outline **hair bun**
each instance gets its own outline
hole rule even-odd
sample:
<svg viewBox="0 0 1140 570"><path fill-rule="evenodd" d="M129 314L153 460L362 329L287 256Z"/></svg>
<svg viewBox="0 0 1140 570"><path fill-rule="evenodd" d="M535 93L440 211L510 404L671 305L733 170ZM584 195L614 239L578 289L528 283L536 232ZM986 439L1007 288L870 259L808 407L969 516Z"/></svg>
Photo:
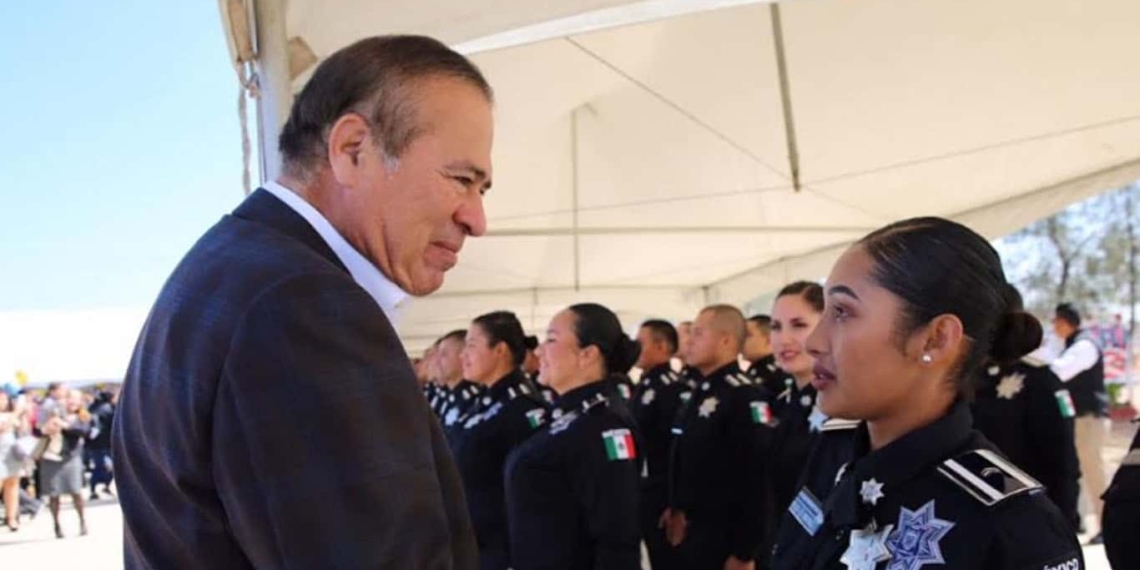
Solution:
<svg viewBox="0 0 1140 570"><path fill-rule="evenodd" d="M622 334L614 348L612 362L607 363L611 373L622 374L626 374L633 366L640 355L641 348L639 343Z"/></svg>
<svg viewBox="0 0 1140 570"><path fill-rule="evenodd" d="M537 336L533 335L529 335L525 337L525 347L529 350L535 350L539 344Z"/></svg>
<svg viewBox="0 0 1140 570"><path fill-rule="evenodd" d="M1006 363L1015 361L1037 349L1041 344L1043 337L1043 330L1040 321L1033 315L1021 310L1006 312L998 321L990 351L990 359L1000 363Z"/></svg>

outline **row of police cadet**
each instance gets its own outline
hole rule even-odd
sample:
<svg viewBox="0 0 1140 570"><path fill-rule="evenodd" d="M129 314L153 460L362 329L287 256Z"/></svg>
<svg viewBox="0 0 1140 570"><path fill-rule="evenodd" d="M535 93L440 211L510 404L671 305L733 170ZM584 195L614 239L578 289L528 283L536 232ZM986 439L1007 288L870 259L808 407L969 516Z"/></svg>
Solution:
<svg viewBox="0 0 1140 570"><path fill-rule="evenodd" d="M597 304L574 305L554 316L540 345L510 312L492 312L441 338L422 362L427 394L445 429L461 474L484 570L641 568L640 545L644 542L653 569L820 568L915 570L929 566L952 568L1082 568L1085 564L1076 538L1078 469L1073 439L1074 400L1047 366L1024 358L1041 342L1041 324L1022 310L1020 296L1005 280L998 255L984 239L964 226L935 217L892 223L857 242L836 263L824 287L808 282L791 283L776 296L771 316L746 319L737 308L714 304L680 327L656 319L641 324L636 342L626 337L615 313ZM635 364L642 372L635 386L626 374ZM741 353L751 361L745 371L737 364Z"/></svg>

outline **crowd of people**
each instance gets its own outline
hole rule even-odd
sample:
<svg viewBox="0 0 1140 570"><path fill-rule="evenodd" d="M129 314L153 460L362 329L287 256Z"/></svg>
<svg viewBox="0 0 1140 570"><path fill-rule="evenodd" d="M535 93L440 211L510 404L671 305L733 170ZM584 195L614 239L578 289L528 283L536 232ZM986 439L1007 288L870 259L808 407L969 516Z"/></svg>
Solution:
<svg viewBox="0 0 1140 570"><path fill-rule="evenodd" d="M41 395L10 386L0 389L0 480L2 484L3 522L12 533L20 529L22 517L34 518L41 510L46 500L58 539L66 536L61 520L61 498L69 497L78 516L78 535L86 535L88 531L85 513L86 499L98 500L102 493L113 496L113 468L110 456L110 432L115 413L116 397L112 391L97 390L85 392L52 382Z"/></svg>
<svg viewBox="0 0 1140 570"><path fill-rule="evenodd" d="M1029 355L1042 346L1044 327L1023 309L1020 293L1003 279L998 256L986 242L965 227L940 219L906 220L867 236L838 262L827 284L799 280L780 289L769 314L746 317L734 306L714 305L678 325L657 318L641 323L635 340L627 339L615 314L598 304L575 304L553 318L542 341L526 335L514 313L491 312L440 338L413 362L429 405L440 421L462 476L483 570L515 568L638 568L642 543L653 569L830 568L842 562L849 568L918 568L933 562L952 568L1005 568L1036 559L1045 568L1075 568L1081 563L1079 485L1083 478L1098 522L1105 485L1099 438L1082 434L1082 427L1102 434L1106 399L1098 345L1081 329L1080 313L1070 303L1057 307L1053 329L1070 348L1050 365ZM958 249L925 260L924 245L948 243Z"/></svg>
<svg viewBox="0 0 1140 570"><path fill-rule="evenodd" d="M945 569L1074 570L1084 568L1074 503L1077 468L1103 433L1103 378L1097 375L1098 353L1069 311L1057 310L1070 350L1049 367L1023 358L1042 341L1042 324L1024 311L990 242L960 223L934 217L902 220L866 235L839 257L823 285L799 281L782 289L768 316L746 318L736 306L711 305L678 326L663 320L646 321L630 339L614 311L595 303L574 304L555 314L539 338L528 338L515 314L491 312L442 337L420 363L421 391L394 325L403 298L438 291L466 241L488 231L482 196L492 187L493 90L476 66L441 42L421 36L383 36L361 40L325 57L297 95L280 136L281 171L199 239L167 280L136 343L111 437L123 521L126 569L399 568L441 570L636 570L643 542L654 570L900 570ZM1127 461L1105 496L1104 539L1112 558L1138 526L1134 462ZM77 432L86 421L66 410L53 430ZM1100 482L1086 472L1097 508Z"/></svg>

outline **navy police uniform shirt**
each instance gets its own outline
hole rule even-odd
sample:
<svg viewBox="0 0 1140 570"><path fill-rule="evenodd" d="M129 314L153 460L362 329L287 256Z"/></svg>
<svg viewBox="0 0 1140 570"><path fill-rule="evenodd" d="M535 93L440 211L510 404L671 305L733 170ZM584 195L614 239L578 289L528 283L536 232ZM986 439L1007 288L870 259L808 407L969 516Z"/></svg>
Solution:
<svg viewBox="0 0 1140 570"><path fill-rule="evenodd" d="M824 433L808 467L805 482L782 520L771 566L777 570L1079 570L1085 566L1075 533L1038 483L1000 455L973 427L968 405L957 402L947 414L932 424L909 433L877 451L869 452L869 438L865 423L851 429Z"/></svg>
<svg viewBox="0 0 1140 570"><path fill-rule="evenodd" d="M989 366L979 372L972 407L975 427L1011 461L1045 486L1047 493L1074 527L1079 523L1078 505L1080 469L1075 445L1073 421L1075 410L1069 393L1060 380L1043 362L1027 359L1011 364Z"/></svg>
<svg viewBox="0 0 1140 570"><path fill-rule="evenodd" d="M681 403L680 395L686 388L679 375L671 369L667 363L653 368L644 372L635 387L632 397L628 403L630 410L644 440L644 456L646 463L644 478L647 485L652 485L661 489L662 497L661 506L664 507L664 492L667 487L667 480L670 444L672 439L672 427Z"/></svg>
<svg viewBox="0 0 1140 570"><path fill-rule="evenodd" d="M730 554L744 561L757 558L765 532L764 523L770 516L771 502L761 482L765 480L766 456L774 434L770 394L756 384L733 362L698 380L675 426L670 466L669 505L674 511L683 511L689 523L685 539L680 547L689 567L723 564Z"/></svg>
<svg viewBox="0 0 1140 570"><path fill-rule="evenodd" d="M1104 497L1103 528L1105 550L1112 568L1117 569L1131 569L1140 568L1140 545L1136 543L1137 531L1140 527L1140 432L1137 432L1131 446Z"/></svg>
<svg viewBox="0 0 1140 570"><path fill-rule="evenodd" d="M463 380L449 391L442 403L439 412L439 417L446 431L454 427L459 420L467 415L468 410L475 404L485 388L478 384L467 380Z"/></svg>
<svg viewBox="0 0 1140 570"><path fill-rule="evenodd" d="M769 355L751 363L747 373L758 383L775 397L772 403L774 413L779 417L784 407L788 405L790 392L794 390L795 383L793 378L777 366L774 355Z"/></svg>
<svg viewBox="0 0 1140 570"><path fill-rule="evenodd" d="M854 427L858 422L830 418L822 412L817 403L818 392L809 384L800 389L794 382L776 400L784 404L777 407L778 411L775 441L770 454L774 465L769 471L774 503L774 511L777 516L787 510L799 488L800 479L820 433L825 430L846 429Z"/></svg>
<svg viewBox="0 0 1140 570"><path fill-rule="evenodd" d="M448 431L448 441L463 481L469 511L475 532L482 570L506 570L509 566L507 524L503 483L503 472L507 455L547 421L547 406L534 391L521 371L515 371L495 383L480 396L462 418Z"/></svg>
<svg viewBox="0 0 1140 570"><path fill-rule="evenodd" d="M567 392L558 398L549 423L513 451L508 459L505 474L506 498L510 535L511 567L516 570L638 570L640 566L640 529L638 521L639 479L641 468L637 430L624 401L609 381L597 381Z"/></svg>

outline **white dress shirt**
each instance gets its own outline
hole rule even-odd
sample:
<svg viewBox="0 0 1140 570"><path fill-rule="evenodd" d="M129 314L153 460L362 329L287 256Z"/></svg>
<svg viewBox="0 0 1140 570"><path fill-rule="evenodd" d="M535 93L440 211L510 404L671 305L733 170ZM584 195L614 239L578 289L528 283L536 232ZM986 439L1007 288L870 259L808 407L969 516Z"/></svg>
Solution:
<svg viewBox="0 0 1140 570"><path fill-rule="evenodd" d="M1097 362L1100 356L1100 351L1092 341L1086 338L1081 338L1068 348L1056 359L1049 365L1053 372L1064 382L1068 382L1081 373L1093 367Z"/></svg>
<svg viewBox="0 0 1140 570"><path fill-rule="evenodd" d="M378 304L395 328L397 320L399 307L409 295L389 279L374 265L350 244L328 221L323 215L303 198L291 190L274 181L263 183L263 188L279 199L305 219L329 246L341 262L348 270L354 281L364 289Z"/></svg>

